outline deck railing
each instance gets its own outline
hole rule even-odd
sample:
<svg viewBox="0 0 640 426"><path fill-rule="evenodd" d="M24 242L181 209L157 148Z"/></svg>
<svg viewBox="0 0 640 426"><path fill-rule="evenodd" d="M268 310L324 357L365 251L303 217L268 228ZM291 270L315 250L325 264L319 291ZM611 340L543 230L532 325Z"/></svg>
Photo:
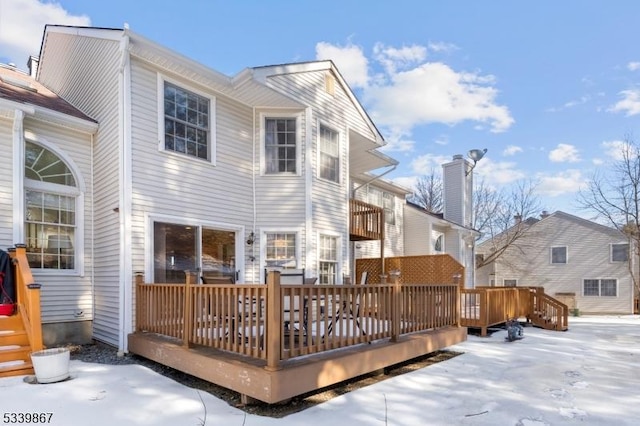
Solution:
<svg viewBox="0 0 640 426"><path fill-rule="evenodd" d="M355 199L349 199L350 213L350 238L352 241L365 240L381 240L384 236L384 210L380 207Z"/></svg>
<svg viewBox="0 0 640 426"><path fill-rule="evenodd" d="M537 325L552 329L563 330L568 329L568 310L567 306L547 295L542 287L479 287L472 289L461 289L461 321L463 326L481 329L481 334L486 335L489 326L505 323L508 319L525 317Z"/></svg>
<svg viewBox="0 0 640 426"><path fill-rule="evenodd" d="M202 345L267 361L267 368L278 369L280 362L288 359L385 339L396 340L404 334L426 331L448 326L459 326L459 287L454 284L433 285L423 284L401 284L397 279L392 284L358 285L280 285L278 271L268 274L267 285L249 285L243 284L215 285L195 284L194 276L189 274L186 284L145 283L142 276L137 276L136 331L162 334L181 340L184 345Z"/></svg>
<svg viewBox="0 0 640 426"><path fill-rule="evenodd" d="M23 324L27 334L30 346L32 351L38 351L43 349L42 329L41 322L40 289L42 285L35 283L29 266L26 254L26 246L22 244L16 244L15 248L11 248L7 251L12 259L14 267L14 279L16 290L16 303L18 311L22 318Z"/></svg>

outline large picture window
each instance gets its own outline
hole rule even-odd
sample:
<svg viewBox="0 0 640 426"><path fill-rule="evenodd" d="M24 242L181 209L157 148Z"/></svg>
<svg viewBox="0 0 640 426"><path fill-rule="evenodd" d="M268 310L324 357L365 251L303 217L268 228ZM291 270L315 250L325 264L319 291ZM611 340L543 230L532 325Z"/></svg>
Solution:
<svg viewBox="0 0 640 426"><path fill-rule="evenodd" d="M265 154L265 174L275 174L288 173L295 174L297 171L297 122L296 118L265 118L265 138L264 142Z"/></svg>
<svg viewBox="0 0 640 426"><path fill-rule="evenodd" d="M334 182L339 182L339 134L325 126L320 126L320 134L319 143L320 159L319 170L321 178Z"/></svg>
<svg viewBox="0 0 640 426"><path fill-rule="evenodd" d="M68 165L53 152L28 140L25 144L25 239L29 266L34 269L65 270L75 270L76 253L77 199L79 192L76 187L76 181Z"/></svg>
<svg viewBox="0 0 640 426"><path fill-rule="evenodd" d="M164 149L194 157L209 160L211 155L210 142L210 99L181 88L168 82L164 82Z"/></svg>

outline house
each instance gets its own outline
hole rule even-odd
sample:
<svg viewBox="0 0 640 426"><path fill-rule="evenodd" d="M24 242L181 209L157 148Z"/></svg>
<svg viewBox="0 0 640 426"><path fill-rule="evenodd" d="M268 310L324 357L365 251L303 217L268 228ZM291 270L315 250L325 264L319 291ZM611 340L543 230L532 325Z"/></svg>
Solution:
<svg viewBox="0 0 640 426"><path fill-rule="evenodd" d="M30 58L30 82L65 104L65 108L54 107L46 113L67 124L47 126L53 119L35 122L43 108L35 107L35 113L20 113L20 108L5 100L2 148L13 155L2 158L11 174L4 176L2 199L4 225L0 228L0 244L7 246L25 240L34 278L43 283L45 342L51 344L75 333L127 349L127 337L134 329L134 275L143 274L147 282L184 282L188 271L197 271L202 280L222 278L231 282L265 283L265 268L297 268L320 283L341 283L352 276L353 246L349 216L354 181L368 179L371 171L396 165L397 161L377 151L386 142L331 61L286 64L246 69L230 78L128 30L47 25L45 29L39 58ZM29 169L22 178L23 158L38 153L51 153L70 179L51 188L59 222L26 215L31 209ZM55 260L44 254L55 250Z"/></svg>
<svg viewBox="0 0 640 426"><path fill-rule="evenodd" d="M475 280L474 253L478 232L472 228L472 200L473 176L471 163L458 154L453 157L451 161L443 164L443 199L444 211L440 213L432 213L406 199L410 191L383 179L372 180L368 183L360 183L354 189L354 197L384 208L385 222L384 257L448 254L465 268L465 276L461 278L466 288L473 288ZM354 258L372 258L381 256L380 241L367 241L355 245Z"/></svg>
<svg viewBox="0 0 640 426"><path fill-rule="evenodd" d="M94 236L94 192L92 145L98 126L97 122L67 102L29 75L11 66L0 65L0 144L3 154L0 158L0 220L0 245L5 249L17 242L24 242L27 246L31 266L37 271L37 283L46 283L42 290L42 320L46 322L48 341L84 342L91 333L91 320L94 315L94 301L92 295L94 264L91 247Z"/></svg>
<svg viewBox="0 0 640 426"><path fill-rule="evenodd" d="M513 225L523 227L524 233L495 261L477 269L477 284L495 286L542 286L548 294L564 302L571 308L578 309L580 313L607 314L632 314L634 290L629 267L629 243L627 238L617 230L557 210L554 214L543 213L541 219L529 218ZM481 256L491 254L492 241L485 241L478 245L477 253Z"/></svg>

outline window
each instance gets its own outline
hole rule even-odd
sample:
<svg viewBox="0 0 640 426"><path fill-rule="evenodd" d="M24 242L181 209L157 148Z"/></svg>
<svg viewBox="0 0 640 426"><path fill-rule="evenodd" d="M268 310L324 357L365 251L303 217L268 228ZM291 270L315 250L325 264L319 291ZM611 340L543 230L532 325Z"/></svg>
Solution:
<svg viewBox="0 0 640 426"><path fill-rule="evenodd" d="M584 279L583 284L583 296L588 296L617 297L617 279Z"/></svg>
<svg viewBox="0 0 640 426"><path fill-rule="evenodd" d="M503 279L503 286L506 287L516 287L517 285L517 279Z"/></svg>
<svg viewBox="0 0 640 426"><path fill-rule="evenodd" d="M26 141L25 149L25 233L29 266L35 269L68 270L75 270L76 250L76 240L77 212L76 201L79 193L76 187L76 181L70 169L62 159L48 149L31 142Z"/></svg>
<svg viewBox="0 0 640 426"><path fill-rule="evenodd" d="M370 188L369 193L369 203L384 208L385 223L392 225L396 225L395 210L395 198L393 194L386 192L376 188Z"/></svg>
<svg viewBox="0 0 640 426"><path fill-rule="evenodd" d="M617 244L611 244L611 262L624 262L628 261L629 255L629 243L619 243Z"/></svg>
<svg viewBox="0 0 640 426"><path fill-rule="evenodd" d="M551 247L551 263L554 264L566 264L567 262L567 247L565 246L559 246L555 247Z"/></svg>
<svg viewBox="0 0 640 426"><path fill-rule="evenodd" d="M320 126L320 135L319 142L320 160L319 169L321 178L335 182L339 182L339 134L336 132L324 126Z"/></svg>
<svg viewBox="0 0 640 426"><path fill-rule="evenodd" d="M168 82L164 82L164 149L194 157L209 160L210 156L210 99L181 88Z"/></svg>
<svg viewBox="0 0 640 426"><path fill-rule="evenodd" d="M296 233L266 233L266 266L268 267L297 268L296 247Z"/></svg>
<svg viewBox="0 0 640 426"><path fill-rule="evenodd" d="M432 231L432 249L434 253L444 253L444 234L440 232L436 231Z"/></svg>
<svg viewBox="0 0 640 426"><path fill-rule="evenodd" d="M337 280L338 258L338 238L336 237L324 235L320 235L319 240L319 284L336 284Z"/></svg>
<svg viewBox="0 0 640 426"><path fill-rule="evenodd" d="M265 173L269 174L288 173L297 173L297 122L296 118L265 118Z"/></svg>

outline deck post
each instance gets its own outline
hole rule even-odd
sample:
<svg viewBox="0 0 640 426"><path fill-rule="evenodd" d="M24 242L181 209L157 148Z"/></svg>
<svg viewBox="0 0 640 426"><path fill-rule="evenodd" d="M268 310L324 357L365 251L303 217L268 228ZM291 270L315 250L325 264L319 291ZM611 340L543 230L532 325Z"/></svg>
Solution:
<svg viewBox="0 0 640 426"><path fill-rule="evenodd" d="M183 312L184 316L183 321L183 346L187 349L189 346L189 340L191 335L192 323L192 293L191 288L194 283L196 275L194 272L189 271L185 271L186 273L184 301L184 307Z"/></svg>
<svg viewBox="0 0 640 426"><path fill-rule="evenodd" d="M398 338L400 334L400 326L402 313L401 312L401 307L402 289L400 281L399 274L393 276L394 280L392 290L392 294L391 337L391 342L397 342Z"/></svg>
<svg viewBox="0 0 640 426"><path fill-rule="evenodd" d="M144 282L144 274L140 272L135 272L135 289L136 311L136 316L135 331L141 331L140 326L142 318L146 316L147 312L142 311L143 310L141 300L141 287ZM146 311L147 306L143 307Z"/></svg>
<svg viewBox="0 0 640 426"><path fill-rule="evenodd" d="M267 357L267 364L264 368L269 371L281 370L280 361L280 355L282 328L282 315L280 279L280 271L269 271L267 278L267 309L266 307L267 321L265 334L265 338Z"/></svg>

